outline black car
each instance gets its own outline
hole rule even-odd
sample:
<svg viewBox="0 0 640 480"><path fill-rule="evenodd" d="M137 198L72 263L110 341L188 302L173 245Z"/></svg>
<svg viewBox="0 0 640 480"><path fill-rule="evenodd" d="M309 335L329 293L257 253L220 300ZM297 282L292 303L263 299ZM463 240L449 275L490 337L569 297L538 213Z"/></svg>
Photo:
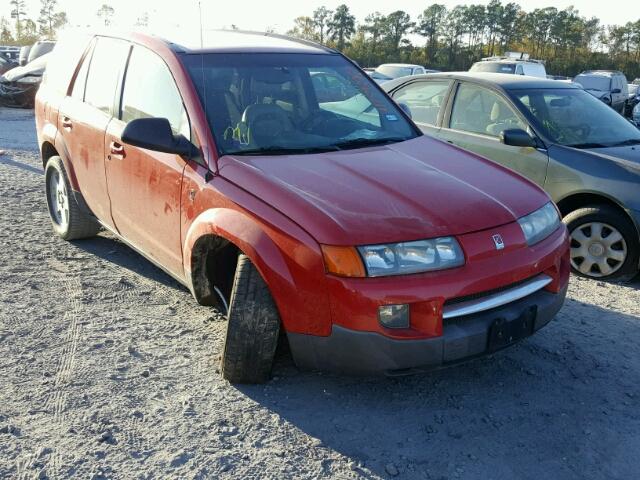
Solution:
<svg viewBox="0 0 640 480"><path fill-rule="evenodd" d="M46 54L23 66L13 68L0 77L0 105L15 107L32 108L34 104L35 96L42 80L48 59L51 54Z"/></svg>

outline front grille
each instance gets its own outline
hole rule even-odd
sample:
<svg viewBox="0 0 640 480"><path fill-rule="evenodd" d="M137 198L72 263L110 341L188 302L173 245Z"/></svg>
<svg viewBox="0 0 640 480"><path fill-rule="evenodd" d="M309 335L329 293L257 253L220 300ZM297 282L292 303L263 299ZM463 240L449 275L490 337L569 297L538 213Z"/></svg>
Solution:
<svg viewBox="0 0 640 480"><path fill-rule="evenodd" d="M457 304L469 301L478 300L491 295L515 288L532 280L535 276L533 277L529 277L520 281L513 283L494 289L476 293L465 296L455 298L445 301L444 306L456 305Z"/></svg>

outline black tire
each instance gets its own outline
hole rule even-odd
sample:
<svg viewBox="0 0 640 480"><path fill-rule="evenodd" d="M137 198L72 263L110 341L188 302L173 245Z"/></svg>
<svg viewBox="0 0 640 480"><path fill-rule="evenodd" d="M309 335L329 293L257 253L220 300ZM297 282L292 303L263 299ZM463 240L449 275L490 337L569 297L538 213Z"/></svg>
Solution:
<svg viewBox="0 0 640 480"><path fill-rule="evenodd" d="M45 169L45 188L48 207L53 229L59 236L65 240L70 240L86 238L95 236L99 232L101 228L96 219L90 215L83 212L76 200L75 196L72 191L64 165L60 157L53 156L48 159ZM65 214L61 215L57 208L56 200L52 199L52 182L55 177L56 183L63 182L67 200L66 204Z"/></svg>
<svg viewBox="0 0 640 480"><path fill-rule="evenodd" d="M230 301L226 335L221 364L221 369L223 377L233 383L262 383L269 380L280 332L280 318L272 297L266 284L257 270L246 255L240 254L238 260Z"/></svg>
<svg viewBox="0 0 640 480"><path fill-rule="evenodd" d="M590 223L600 223L608 225L616 229L622 236L626 245L627 253L625 260L620 265L616 264L617 269L610 275L586 274L576 269L572 259L572 269L576 274L584 277L610 281L627 281L638 275L640 259L640 241L637 230L631 220L622 211L607 205L593 205L570 212L563 220L572 236L576 229ZM576 241L572 239L572 248L577 247Z"/></svg>

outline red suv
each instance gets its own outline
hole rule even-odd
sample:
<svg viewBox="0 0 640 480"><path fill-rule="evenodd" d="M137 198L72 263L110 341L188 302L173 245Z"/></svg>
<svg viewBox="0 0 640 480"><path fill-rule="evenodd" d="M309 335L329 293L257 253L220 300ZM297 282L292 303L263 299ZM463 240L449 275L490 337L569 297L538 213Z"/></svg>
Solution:
<svg viewBox="0 0 640 480"><path fill-rule="evenodd" d="M228 321L222 365L223 376L233 382L260 382L268 379L280 333L285 334L298 367L356 373L398 374L449 364L497 350L529 335L548 323L563 304L569 278L568 238L554 205L541 189L507 169L421 134L412 122L363 71L339 53L323 47L278 36L236 32L217 32L195 46L137 34L119 38L103 36L63 41L56 47L37 99L36 122L46 181L46 193L54 230L66 240L91 237L104 227L189 288L197 302L225 311ZM318 93L319 75L339 81L323 83Z"/></svg>

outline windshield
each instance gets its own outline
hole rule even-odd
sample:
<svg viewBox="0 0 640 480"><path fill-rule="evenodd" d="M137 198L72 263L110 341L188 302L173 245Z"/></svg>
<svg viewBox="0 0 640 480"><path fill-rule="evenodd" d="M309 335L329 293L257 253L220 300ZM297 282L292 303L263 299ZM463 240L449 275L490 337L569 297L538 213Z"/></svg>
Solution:
<svg viewBox="0 0 640 480"><path fill-rule="evenodd" d="M413 72L413 68L411 67L392 66L386 65L382 65L375 69L378 72L384 75L393 79L405 76L410 76Z"/></svg>
<svg viewBox="0 0 640 480"><path fill-rule="evenodd" d="M611 82L611 78L609 77L590 75L592 76L586 76L578 75L574 81L582 85L585 90L608 91L610 90Z"/></svg>
<svg viewBox="0 0 640 480"><path fill-rule="evenodd" d="M583 90L567 89L512 90L511 94L517 102L521 103L536 119L539 127L548 137L558 144L580 148L596 148L627 145L640 144L640 131L623 117L605 104Z"/></svg>
<svg viewBox="0 0 640 480"><path fill-rule="evenodd" d="M471 67L470 71L475 72L501 73L514 74L515 72L515 64L510 63L494 62L477 62Z"/></svg>
<svg viewBox="0 0 640 480"><path fill-rule="evenodd" d="M402 115L396 105L374 86L366 75L341 56L328 54L243 54L214 53L210 54L190 54L183 57L201 99L220 154L266 154L309 153L361 147L410 139L419 134Z"/></svg>

